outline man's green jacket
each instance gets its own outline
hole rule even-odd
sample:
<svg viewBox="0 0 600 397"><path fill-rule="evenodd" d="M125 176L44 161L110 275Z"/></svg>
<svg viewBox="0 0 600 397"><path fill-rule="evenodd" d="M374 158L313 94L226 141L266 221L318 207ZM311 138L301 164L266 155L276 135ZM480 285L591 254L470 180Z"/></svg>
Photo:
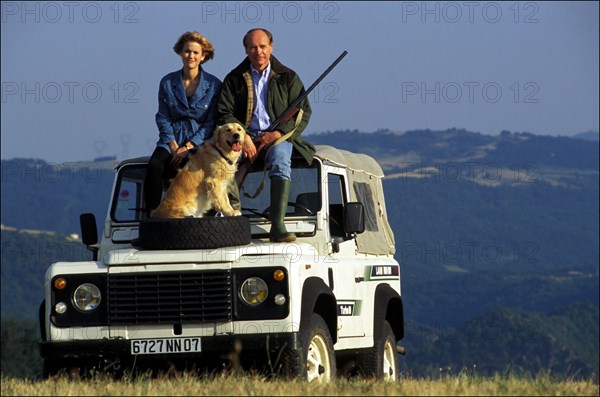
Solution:
<svg viewBox="0 0 600 397"><path fill-rule="evenodd" d="M252 117L254 102L253 86L250 71L250 62L247 58L226 76L223 83L217 106L217 124L222 125L227 123L236 122L248 128ZM295 72L282 64L271 54L271 71L268 82L267 97L267 110L272 121L284 113L288 106L305 90L302 81ZM301 121L289 140L297 151L311 164L315 151L314 146L301 138L301 133L306 127L311 116L312 111L307 97L300 103L303 114ZM277 128L283 135L293 130L296 118L295 116Z"/></svg>

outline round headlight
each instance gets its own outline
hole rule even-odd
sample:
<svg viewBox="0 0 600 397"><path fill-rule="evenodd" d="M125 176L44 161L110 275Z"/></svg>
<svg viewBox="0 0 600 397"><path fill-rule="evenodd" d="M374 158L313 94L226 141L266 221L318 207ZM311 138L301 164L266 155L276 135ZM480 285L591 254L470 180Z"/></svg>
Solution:
<svg viewBox="0 0 600 397"><path fill-rule="evenodd" d="M73 295L73 302L76 308L84 312L94 311L99 305L101 301L101 293L97 286L93 284L89 283L85 283L77 287Z"/></svg>
<svg viewBox="0 0 600 397"><path fill-rule="evenodd" d="M266 300L268 293L268 289L267 285L263 279L256 277L250 277L243 282L240 289L240 295L244 302L251 306L255 306L260 304Z"/></svg>

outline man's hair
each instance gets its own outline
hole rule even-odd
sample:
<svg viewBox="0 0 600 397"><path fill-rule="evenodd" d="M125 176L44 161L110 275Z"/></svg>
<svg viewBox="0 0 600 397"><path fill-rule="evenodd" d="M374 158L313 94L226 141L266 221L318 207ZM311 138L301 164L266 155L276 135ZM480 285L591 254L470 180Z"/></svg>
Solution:
<svg viewBox="0 0 600 397"><path fill-rule="evenodd" d="M252 33L256 31L261 31L265 33L268 36L269 40L269 44L271 44L272 46L273 40L273 35L267 29L261 28L255 28L250 30L244 35L243 40L243 45L245 49L246 47L246 43L248 36Z"/></svg>
<svg viewBox="0 0 600 397"><path fill-rule="evenodd" d="M203 53L205 57L201 63L204 63L214 57L214 48L210 41L206 38L196 31L188 31L181 35L173 47L174 52L181 55L185 43L190 42L195 42L201 45Z"/></svg>

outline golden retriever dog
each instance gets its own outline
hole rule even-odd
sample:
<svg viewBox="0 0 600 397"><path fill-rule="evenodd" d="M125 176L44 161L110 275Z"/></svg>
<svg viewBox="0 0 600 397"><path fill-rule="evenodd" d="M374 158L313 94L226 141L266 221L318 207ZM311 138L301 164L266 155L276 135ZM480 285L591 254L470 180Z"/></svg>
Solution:
<svg viewBox="0 0 600 397"><path fill-rule="evenodd" d="M236 123L229 123L218 127L213 131L213 136L202 145L198 146L195 153L191 154L186 164L173 179L160 205L150 213L152 218L169 218L200 217L212 208L217 212L221 212L226 216L232 216L241 215L241 212L234 210L231 205L227 193L227 185L234 179L237 168L237 161L242 152L242 144L246 135L244 128Z"/></svg>

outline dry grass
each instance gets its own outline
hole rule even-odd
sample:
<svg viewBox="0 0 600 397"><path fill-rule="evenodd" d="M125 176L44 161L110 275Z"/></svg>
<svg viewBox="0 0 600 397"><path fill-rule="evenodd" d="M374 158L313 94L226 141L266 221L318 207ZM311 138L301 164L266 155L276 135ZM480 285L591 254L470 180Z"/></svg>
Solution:
<svg viewBox="0 0 600 397"><path fill-rule="evenodd" d="M462 396L479 395L529 395L584 396L599 395L599 385L591 380L557 380L545 375L530 378L511 376L482 377L463 374L448 376L435 380L406 378L396 384L360 379L340 379L325 385L304 383L299 381L270 380L264 377L252 376L221 376L201 378L184 374L176 377L154 379L142 376L135 379L112 380L99 377L86 381L61 378L49 380L21 380L2 378L1 389L1 396L79 396L96 395L127 396L196 395L204 396L225 395L270 395L274 396L287 395L312 395L329 396L333 395L368 396L404 395L408 396L425 395L431 396L444 395Z"/></svg>

